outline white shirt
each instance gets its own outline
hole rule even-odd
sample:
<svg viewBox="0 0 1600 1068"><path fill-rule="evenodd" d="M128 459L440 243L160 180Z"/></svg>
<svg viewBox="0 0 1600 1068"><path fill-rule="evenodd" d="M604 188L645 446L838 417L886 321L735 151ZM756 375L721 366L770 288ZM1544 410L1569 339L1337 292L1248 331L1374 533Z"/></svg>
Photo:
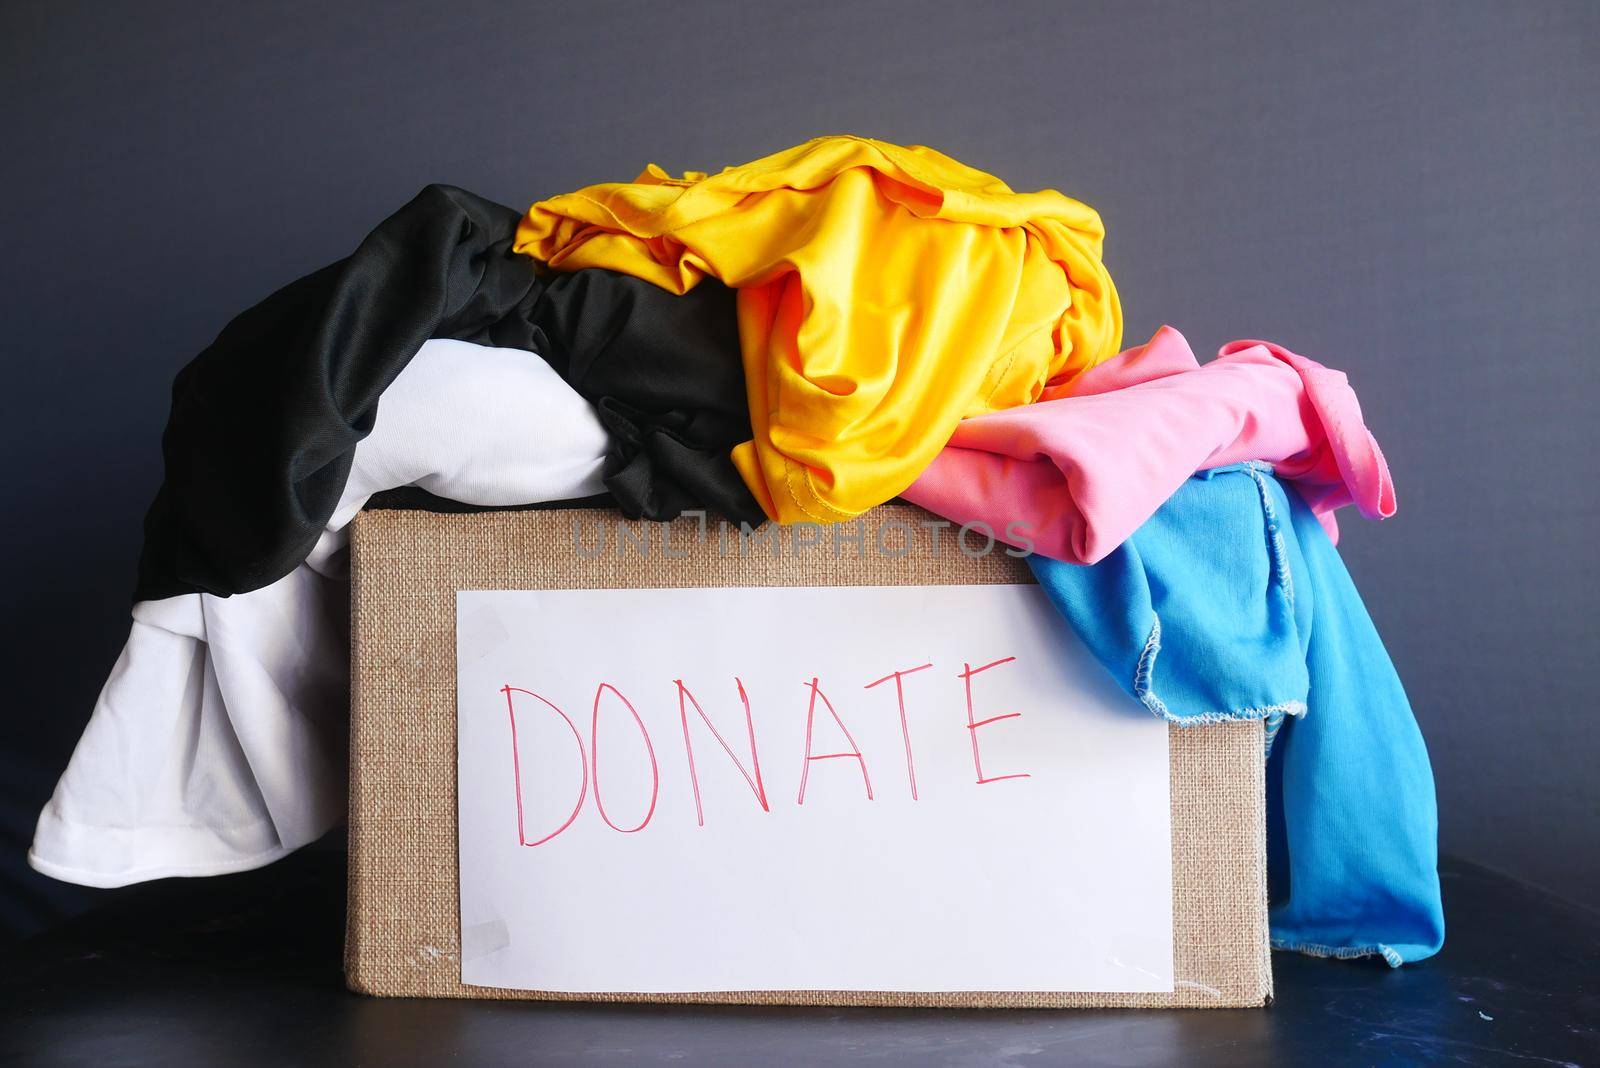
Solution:
<svg viewBox="0 0 1600 1068"><path fill-rule="evenodd" d="M232 597L192 594L134 604L131 633L67 767L38 823L28 861L37 871L61 880L105 888L168 876L217 874L259 867L315 839L344 821L346 806L349 620L347 525L374 492L411 485L469 505L513 505L582 497L602 492L601 467L608 440L593 410L535 353L430 340L382 396L373 432L357 446L348 483L328 526L306 563L268 587Z"/></svg>

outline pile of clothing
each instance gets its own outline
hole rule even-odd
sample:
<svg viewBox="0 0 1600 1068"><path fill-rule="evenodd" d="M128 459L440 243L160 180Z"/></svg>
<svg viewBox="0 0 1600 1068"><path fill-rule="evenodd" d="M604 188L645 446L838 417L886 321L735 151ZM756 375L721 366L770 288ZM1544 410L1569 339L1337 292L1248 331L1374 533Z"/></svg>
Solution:
<svg viewBox="0 0 1600 1068"><path fill-rule="evenodd" d="M177 377L164 443L165 479L147 517L130 636L34 837L31 864L56 878L97 886L258 867L319 837L343 821L348 671L347 523L375 496L401 490L446 510L606 499L630 519L709 511L737 524L839 522L897 497L1025 548L1039 582L1094 655L1149 712L1180 726L1259 718L1268 730L1272 941L1280 948L1401 963L1431 956L1442 944L1433 783L1425 749L1395 670L1334 547L1338 507L1387 518L1397 503L1387 466L1343 374L1270 342L1234 341L1203 365L1173 328L1121 353L1120 299L1102 261L1103 225L1092 208L1053 191L1023 193L932 150L843 136L822 138L743 166L674 178L653 165L633 181L595 185L516 212L454 187L430 186L373 231L350 256L294 282L238 316Z"/></svg>

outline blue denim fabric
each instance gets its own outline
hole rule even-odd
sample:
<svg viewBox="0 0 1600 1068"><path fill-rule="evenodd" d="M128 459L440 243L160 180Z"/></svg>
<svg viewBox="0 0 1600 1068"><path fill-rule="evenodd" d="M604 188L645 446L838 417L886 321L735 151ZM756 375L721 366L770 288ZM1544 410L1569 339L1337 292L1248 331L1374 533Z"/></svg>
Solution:
<svg viewBox="0 0 1600 1068"><path fill-rule="evenodd" d="M1234 719L1263 719L1271 754L1268 767L1270 918L1273 947L1329 956L1381 955L1392 967L1437 953L1445 933L1436 864L1437 810L1428 755L1395 669L1334 546L1308 507L1262 464L1239 464L1194 476L1118 550L1092 567L1069 564L1035 555L1028 558L1038 580L1087 646L1125 689L1155 715L1184 726Z"/></svg>

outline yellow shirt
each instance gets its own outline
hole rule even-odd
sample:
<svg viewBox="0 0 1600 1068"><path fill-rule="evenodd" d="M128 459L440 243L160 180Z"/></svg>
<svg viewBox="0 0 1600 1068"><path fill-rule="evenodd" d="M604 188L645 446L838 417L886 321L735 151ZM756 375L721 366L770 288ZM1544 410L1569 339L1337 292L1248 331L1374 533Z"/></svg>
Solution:
<svg viewBox="0 0 1600 1068"><path fill-rule="evenodd" d="M1024 404L1118 351L1122 317L1113 283L1100 260L1104 230L1096 211L1055 191L1017 194L999 180L925 147L906 148L852 136L825 137L718 174L671 177L653 164L633 182L596 185L533 205L519 226L515 247L561 271L600 266L642 278L681 295L707 274L738 290L738 316L754 440L735 447L732 459L769 516L781 522L844 520L895 496L912 483L964 418Z"/></svg>

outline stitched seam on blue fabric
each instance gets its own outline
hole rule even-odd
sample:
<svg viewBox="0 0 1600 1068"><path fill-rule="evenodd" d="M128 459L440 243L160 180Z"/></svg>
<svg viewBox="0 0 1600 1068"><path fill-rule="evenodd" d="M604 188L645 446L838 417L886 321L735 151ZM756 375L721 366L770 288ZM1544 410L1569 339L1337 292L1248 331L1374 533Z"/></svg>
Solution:
<svg viewBox="0 0 1600 1068"><path fill-rule="evenodd" d="M1380 956L1392 967L1400 967L1404 962L1404 958L1391 947L1380 943L1367 946L1347 947L1335 947L1317 943L1297 942L1285 939L1272 938L1271 945L1274 949L1297 952L1310 956L1326 958L1349 959L1370 956Z"/></svg>
<svg viewBox="0 0 1600 1068"><path fill-rule="evenodd" d="M1283 714L1265 716L1263 721L1264 727L1263 734L1265 757L1270 758L1275 740L1287 716Z"/></svg>
<svg viewBox="0 0 1600 1068"><path fill-rule="evenodd" d="M1285 715L1300 716L1308 711L1305 702L1296 700L1232 710L1181 715L1173 712L1155 692L1152 683L1155 663L1161 648L1161 626L1159 613L1152 611L1153 625L1137 664L1133 684L1135 696L1157 717L1180 726L1197 726L1242 720L1268 719Z"/></svg>
<svg viewBox="0 0 1600 1068"><path fill-rule="evenodd" d="M1161 646L1161 621L1158 613L1152 610L1152 626L1137 663L1133 684L1135 693L1143 702L1147 693L1152 689L1151 680L1155 660Z"/></svg>
<svg viewBox="0 0 1600 1068"><path fill-rule="evenodd" d="M1275 576L1282 587L1291 612L1294 608L1294 589L1277 512L1272 502L1266 478L1274 473L1271 465L1256 461L1247 461L1241 465L1255 483L1262 503Z"/></svg>

